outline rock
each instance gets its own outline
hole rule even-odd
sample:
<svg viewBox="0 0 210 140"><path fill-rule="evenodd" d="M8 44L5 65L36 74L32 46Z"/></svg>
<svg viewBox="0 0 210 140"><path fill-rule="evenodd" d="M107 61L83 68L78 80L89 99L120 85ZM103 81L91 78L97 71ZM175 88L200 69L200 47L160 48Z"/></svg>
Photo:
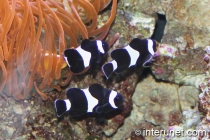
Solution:
<svg viewBox="0 0 210 140"><path fill-rule="evenodd" d="M198 110L197 108L197 104L199 92L198 89L192 86L181 86L178 90L180 101L181 105L183 110L187 110L192 108L196 108L196 110Z"/></svg>
<svg viewBox="0 0 210 140"><path fill-rule="evenodd" d="M94 117L90 116L83 116L77 119L72 119L67 115L57 120L53 104L54 100L58 98L65 99L65 89L60 92L53 91L49 93L49 100L45 102L38 100L35 94L26 110L22 110L21 105L14 101L8 100L14 103L8 107L7 111L2 107L3 116L11 116L8 112L11 107L16 114L25 114L28 118L26 124L26 131L14 133L14 137L22 139L50 138L55 139L68 139L103 138L102 132L109 136L115 134L111 139L122 139L126 138L141 139L145 138L135 136L134 130L143 128L150 129L164 129L168 130L168 126L172 126L174 129L182 129L194 127L199 123L196 130L209 130L210 122L210 106L209 86L208 71L208 63L202 61L206 53L203 49L209 45L210 40L209 36L210 30L209 14L210 10L207 5L210 4L208 0L202 1L194 0L188 1L184 0L149 0L141 1L119 0L118 5L117 16L107 38L108 41L116 32L120 32L120 37L110 50L109 53L114 49L121 48L129 43L134 37L149 38L154 28L156 12L166 13L167 23L161 46L164 46L161 54L151 66L151 70L155 79L150 76L140 81L136 88L137 81L142 72L141 68L137 70L132 69L120 75L114 75L115 78L106 81L101 71L101 64L82 75L72 77L71 81L68 88L72 87L85 88L94 83L100 83L105 87L122 93L125 98L124 108L116 112L111 112L107 114L108 124L103 125L99 125L95 123ZM196 116L197 107L194 103L197 99L199 103L199 110L202 114L204 118L201 122L197 121L193 121L189 115ZM180 116L181 112L179 105L181 105L186 121L182 120ZM39 124L39 120L43 120L44 117L44 123L51 125L45 128L42 124ZM108 17L110 12L105 12L101 17ZM0 129L0 135L5 134L6 132ZM111 58L109 57L102 62L108 62ZM199 99L197 97L198 91L196 88L200 90ZM2 126L5 122L5 117L1 121ZM0 102L5 101L1 97ZM8 117L6 121L11 121ZM194 104L194 109L191 109ZM135 93L133 93L136 87ZM173 53L168 53L170 51Z"/></svg>
<svg viewBox="0 0 210 140"><path fill-rule="evenodd" d="M13 107L13 111L17 114L22 114L23 112L21 105L16 105L14 106Z"/></svg>
<svg viewBox="0 0 210 140"><path fill-rule="evenodd" d="M117 130L115 129L109 129L104 131L105 135L109 137L110 136Z"/></svg>
<svg viewBox="0 0 210 140"><path fill-rule="evenodd" d="M174 110L178 110L177 99L177 85L174 85L167 83L156 82L153 77L150 74L148 77L143 80L137 85L136 90L132 98L133 102L139 107L139 111L143 113L144 115L144 120L145 120L154 124L164 126L164 127L168 126L169 115L169 111L170 112Z"/></svg>
<svg viewBox="0 0 210 140"><path fill-rule="evenodd" d="M11 127L6 127L7 132L7 136L8 138L12 137L13 133L14 133L15 129Z"/></svg>
<svg viewBox="0 0 210 140"><path fill-rule="evenodd" d="M156 81L153 76L149 75L144 78L138 83L135 91L132 97L133 103L133 109L129 117L125 119L124 125L120 127L120 128L117 132L113 137L113 139L118 138L122 138L135 137L132 133L135 129L140 129L145 121L149 123L153 126L147 129L157 129L158 125L163 131L163 129L167 130L169 126L173 126L175 125L184 127L183 129L190 129L194 127L199 123L199 119L195 117L197 111L198 113L197 106L192 109L192 105L196 106L194 100L198 100L197 96L199 92L195 87L191 86L177 86L179 85L164 82ZM182 113L185 113L184 116L186 116L186 113L191 109L191 114L195 113L192 118L188 117L182 117ZM179 104L181 105L181 109L179 108ZM129 134L124 132L130 132ZM178 99L178 94L180 99ZM185 123L187 127L185 127Z"/></svg>
<svg viewBox="0 0 210 140"><path fill-rule="evenodd" d="M130 12L138 11L145 14L151 15L155 15L156 12L165 13L168 21L166 26L165 33L163 37L163 42L177 47L181 45L182 47L193 48L201 48L209 44L210 40L209 36L208 35L210 31L210 22L208 22L209 16L208 14L210 11L206 6L206 5L210 4L210 1L204 1L200 2L199 0L186 1L188 0L176 0L178 1L172 0L161 1L157 0L147 0L143 1L137 1L129 2L129 6L126 7L126 11L132 11ZM125 6L127 2L127 1L128 0L121 0L118 5Z"/></svg>
<svg viewBox="0 0 210 140"><path fill-rule="evenodd" d="M182 55L179 51L175 54L177 55L173 58L166 56L164 55L166 54L160 54L160 56L156 58L155 64L150 66L154 75L157 79L159 79L172 82L174 83L187 85L198 86L204 78L202 78L207 76L205 76L206 70L206 64L204 63L202 63L203 58L205 54L205 51L201 50L196 50L188 49L190 50L186 50L185 55ZM198 85L198 80L200 80L200 82Z"/></svg>

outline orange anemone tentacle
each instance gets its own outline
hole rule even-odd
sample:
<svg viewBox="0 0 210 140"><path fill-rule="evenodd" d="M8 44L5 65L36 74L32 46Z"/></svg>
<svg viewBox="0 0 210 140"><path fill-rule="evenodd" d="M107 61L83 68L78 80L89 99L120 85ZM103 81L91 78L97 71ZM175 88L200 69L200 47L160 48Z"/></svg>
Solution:
<svg viewBox="0 0 210 140"><path fill-rule="evenodd" d="M47 100L48 97L41 91L48 91L53 88L59 90L60 90L62 86L66 86L71 79L72 75L78 75L86 72L89 68L89 67L80 73L76 73L74 74L66 69L63 69L66 65L64 58L62 57L63 53L66 48L77 47L82 39L94 38L100 39L104 39L108 32L116 14L116 10L117 0L113 0L111 15L107 22L102 27L98 28L98 15L99 11L103 10L111 0L32 0L0 0L0 68L2 77L0 81L0 94L4 93L8 96L11 96L18 100L31 97L32 89L35 88L43 100ZM55 85L54 79L59 84ZM67 72L68 71L68 76L63 74Z"/></svg>
<svg viewBox="0 0 210 140"><path fill-rule="evenodd" d="M108 42L110 48L112 46L119 37L121 35L118 33L116 33L114 37Z"/></svg>
<svg viewBox="0 0 210 140"><path fill-rule="evenodd" d="M2 70L3 74L2 72L2 77L1 78L2 80L0 84L0 94L2 94L3 89L6 83L7 75L7 71L4 64L2 60L0 58L0 66Z"/></svg>
<svg viewBox="0 0 210 140"><path fill-rule="evenodd" d="M64 87L65 86L69 83L73 74L71 71L70 71L68 75L66 80L64 82L62 81L61 83L61 81L58 83L59 85Z"/></svg>
<svg viewBox="0 0 210 140"><path fill-rule="evenodd" d="M34 82L34 86L37 92L40 96L42 99L42 100L46 101L48 98L48 96L44 94L44 93L39 90L36 84L36 82Z"/></svg>
<svg viewBox="0 0 210 140"><path fill-rule="evenodd" d="M110 17L106 23L101 27L92 31L88 32L88 35L91 36L97 35L104 31L105 30L110 27L115 18L117 6L117 0L113 0L112 8Z"/></svg>

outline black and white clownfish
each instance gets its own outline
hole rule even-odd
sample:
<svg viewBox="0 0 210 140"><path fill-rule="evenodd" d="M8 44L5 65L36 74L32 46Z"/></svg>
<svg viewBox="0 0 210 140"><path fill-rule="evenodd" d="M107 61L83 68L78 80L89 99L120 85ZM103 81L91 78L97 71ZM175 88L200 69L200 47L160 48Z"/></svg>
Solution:
<svg viewBox="0 0 210 140"><path fill-rule="evenodd" d="M86 68L97 63L101 63L100 62L105 53L108 51L109 47L107 42L99 40L91 41L87 39L84 39L79 47L78 47L74 49L67 49L65 50L63 55L67 64L70 68L70 70L74 73L79 73L83 71Z"/></svg>
<svg viewBox="0 0 210 140"><path fill-rule="evenodd" d="M117 74L121 73L127 69L132 66L141 66L143 67L151 61L156 51L156 46L157 48L158 44L157 42L161 42L163 36L166 23L167 22L166 17L165 15L157 13L158 17L158 19L156 22L155 28L152 37L151 35L151 39L145 39L143 40L136 38L131 41L130 44L125 47L121 49L117 49L111 52L111 56L114 60L102 66L102 70L107 79L110 77L114 70Z"/></svg>
<svg viewBox="0 0 210 140"><path fill-rule="evenodd" d="M129 44L123 48L119 49L116 49L111 52L111 56L114 60L102 66L102 70L107 79L109 78L114 71L118 74L123 72L127 69L132 66L144 66L151 61L156 51L157 42L155 40L149 39L144 39L134 38Z"/></svg>
<svg viewBox="0 0 210 140"><path fill-rule="evenodd" d="M68 89L66 93L68 99L62 100L57 99L54 103L56 112L58 117L59 117L66 112L69 112L70 115L74 117L75 116L79 116L83 115L87 113L93 113L98 117L103 118L106 114L107 113L118 108L119 107L123 105L124 100L123 96L119 93L115 91L104 88L99 84L92 84L92 85L85 89L73 88Z"/></svg>

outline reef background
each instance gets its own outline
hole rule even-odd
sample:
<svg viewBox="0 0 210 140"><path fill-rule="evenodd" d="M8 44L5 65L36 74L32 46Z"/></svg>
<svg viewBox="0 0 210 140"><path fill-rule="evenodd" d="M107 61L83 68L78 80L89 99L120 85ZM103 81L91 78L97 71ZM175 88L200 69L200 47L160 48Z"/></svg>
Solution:
<svg viewBox="0 0 210 140"><path fill-rule="evenodd" d="M120 37L109 52L114 49L123 47L134 37L146 38L150 37L153 32L156 16L156 12L166 13L167 19L167 23L162 42L166 48L173 48L176 52L170 57L166 56L163 52L150 67L144 70L132 68L127 72L117 76L109 82L106 82L100 68L102 64L95 68L91 68L87 73L77 76L73 76L68 87L86 88L90 84L97 82L108 88L116 90L121 93L125 98L124 108L118 112L111 113L107 115L108 122L104 125L97 125L93 117L89 115L74 119L66 115L59 121L56 117L53 103L56 98L65 98L65 88L60 91L62 92L54 91L47 93L49 99L44 102L38 95L34 95L30 100L24 100L16 101L12 98L0 96L0 138L7 139L88 139L96 138L97 139L145 139L141 136L136 136L133 131L141 128L154 129L176 129L178 128L186 130L192 129L209 130L208 103L209 96L208 95L209 78L208 61L203 61L204 55L209 53L204 50L209 44L210 40L209 36L210 28L209 16L210 10L207 5L209 5L210 1L206 0L201 2L197 0L188 1L176 0L167 0L163 1L153 0L138 1L134 0L119 0L116 18L107 38L108 39L118 32L120 33ZM101 16L101 22L107 19L110 13L110 8L107 8ZM153 137L146 137L146 139L156 139ZM109 61L110 57L104 61ZM191 138L182 138L186 140ZM165 50L170 53L168 49Z"/></svg>

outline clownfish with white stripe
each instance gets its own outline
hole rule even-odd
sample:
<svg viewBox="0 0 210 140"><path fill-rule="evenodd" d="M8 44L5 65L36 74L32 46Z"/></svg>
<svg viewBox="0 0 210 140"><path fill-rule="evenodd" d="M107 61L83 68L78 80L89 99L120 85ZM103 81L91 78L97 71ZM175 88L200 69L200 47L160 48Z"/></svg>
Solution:
<svg viewBox="0 0 210 140"><path fill-rule="evenodd" d="M165 26L167 22L166 17L164 14L157 13L158 17L158 19L156 22L155 28L152 37L151 35L151 39L143 39L143 40L136 38L131 41L130 44L121 49L117 49L111 52L111 56L114 60L102 66L102 70L107 79L111 76L111 74L115 71L116 74L122 73L123 72L130 67L133 66L143 67L149 63L152 59L156 51L158 44L157 42L161 42L164 32Z"/></svg>
<svg viewBox="0 0 210 140"><path fill-rule="evenodd" d="M143 67L147 65L152 59L156 51L157 42L155 40L149 39L144 39L134 38L129 44L123 48L119 49L116 49L111 52L111 56L113 60L110 62L102 66L102 70L107 79L111 76L111 74L115 71L116 74L122 73L122 72L126 71L129 67L134 66L141 66Z"/></svg>
<svg viewBox="0 0 210 140"><path fill-rule="evenodd" d="M102 58L107 51L108 51L109 47L107 42L99 40L91 41L87 39L84 39L79 47L78 47L74 49L67 49L65 50L63 55L67 64L70 68L71 71L76 74L81 72L90 66L101 62Z"/></svg>
<svg viewBox="0 0 210 140"><path fill-rule="evenodd" d="M70 116L74 117L83 115L87 113L92 113L96 115L95 117L101 118L103 119L107 113L118 108L119 107L123 105L124 100L123 96L119 93L115 91L107 89L103 87L99 84L92 84L92 85L85 89L73 88L68 89L66 93L68 99L62 100L57 99L54 103L56 112L57 113L57 117L59 117L66 112L69 112Z"/></svg>

